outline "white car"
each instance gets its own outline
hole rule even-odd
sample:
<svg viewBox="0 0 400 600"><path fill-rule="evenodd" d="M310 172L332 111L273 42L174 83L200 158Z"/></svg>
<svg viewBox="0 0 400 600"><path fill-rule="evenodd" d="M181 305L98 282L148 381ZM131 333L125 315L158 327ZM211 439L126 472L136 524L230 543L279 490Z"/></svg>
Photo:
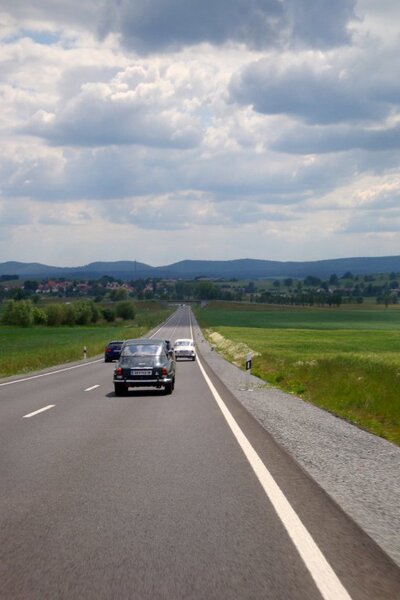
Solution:
<svg viewBox="0 0 400 600"><path fill-rule="evenodd" d="M179 358L186 358L195 361L196 357L195 345L193 339L186 338L184 339L177 339L174 344L174 351L176 360Z"/></svg>

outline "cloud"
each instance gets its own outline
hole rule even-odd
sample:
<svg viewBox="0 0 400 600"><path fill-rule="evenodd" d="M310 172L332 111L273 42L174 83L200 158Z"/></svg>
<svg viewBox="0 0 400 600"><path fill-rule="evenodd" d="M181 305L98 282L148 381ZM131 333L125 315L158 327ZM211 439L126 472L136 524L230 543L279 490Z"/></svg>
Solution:
<svg viewBox="0 0 400 600"><path fill-rule="evenodd" d="M400 227L400 209L395 210L391 210L382 215L372 214L368 212L361 212L351 217L346 225L342 228L342 233L377 233L391 233L398 234Z"/></svg>
<svg viewBox="0 0 400 600"><path fill-rule="evenodd" d="M146 230L162 230L181 231L193 227L225 227L239 229L244 225L265 222L281 222L294 220L298 218L295 211L282 208L272 208L252 199L238 199L226 200L222 203L212 194L205 192L192 192L188 191L164 195L139 197L121 200L118 204L119 210L109 203L104 203L102 209L102 216L113 223L124 224L129 223Z"/></svg>
<svg viewBox="0 0 400 600"><path fill-rule="evenodd" d="M278 55L272 54L248 65L232 77L229 88L231 100L244 105L252 105L255 111L268 115L289 115L310 124L357 123L382 120L392 113L393 108L398 109L400 102L400 86L399 79L394 77L394 73L400 73L400 61L394 48L387 50L375 48L374 53L357 50L341 50L324 54L317 52L306 52L299 54L286 53Z"/></svg>
<svg viewBox="0 0 400 600"><path fill-rule="evenodd" d="M263 49L276 46L281 47L290 41L310 46L328 47L349 42L348 24L354 17L354 0L338 0L333 4L328 0L220 0L216 2L209 0L198 2L194 0L137 0L133 2L122 0L116 3L112 0L106 0L99 31L104 35L112 31L120 33L124 44L129 48L144 53L170 50L206 42L215 45L222 45L229 42L240 43L255 49Z"/></svg>
<svg viewBox="0 0 400 600"><path fill-rule="evenodd" d="M271 148L277 151L296 154L321 154L331 152L347 152L354 149L360 149L372 152L400 151L400 125L380 128L363 128L349 125L319 126L305 127L300 125L292 127L280 135L277 140L271 143Z"/></svg>
<svg viewBox="0 0 400 600"><path fill-rule="evenodd" d="M44 138L54 145L99 146L125 144L139 144L149 146L187 148L199 144L202 134L201 122L184 105L184 97L178 97L173 83L168 77L164 77L154 68L137 65L118 73L107 82L94 81L96 72L91 69L89 75L92 80L81 84L77 94L58 100L53 112L38 110L19 131L23 133ZM69 94L75 89L63 79L61 90L67 85ZM104 69L101 74L105 79L108 71ZM82 77L84 73L80 71L77 75Z"/></svg>
<svg viewBox="0 0 400 600"><path fill-rule="evenodd" d="M16 2L13 0L2 0L0 11L2 22L8 23L7 34L11 31L17 31L23 29L41 31L45 31L70 28L82 28L86 29L96 20L98 12L99 4L98 0L70 0L68 1L40 0L40 2L31 2L28 0L19 0Z"/></svg>
<svg viewBox="0 0 400 600"><path fill-rule="evenodd" d="M137 98L134 93L128 91L114 92L105 84L86 84L79 95L63 106L55 114L39 110L20 131L25 134L33 135L44 138L55 145L90 146L97 146L128 144L139 144L148 146L188 148L198 144L201 138L201 126L195 120L173 108L157 106L148 106L146 99Z"/></svg>
<svg viewBox="0 0 400 600"><path fill-rule="evenodd" d="M396 208L399 200L400 58L394 24L384 33L398 9L392 1L378 4L370 0L223 0L216 3L185 0L74 0L2 1L1 20L5 25L0 41L0 101L0 170L1 228L10 238L0 245L2 256L12 259L58 257L60 262L78 264L103 257L113 259L129 256L156 264L189 257L217 259L247 256L282 259L317 258L358 253L390 253L398 248ZM118 239L117 247L104 244L106 238ZM166 261L158 257L162 245ZM373 230L374 218L382 230Z"/></svg>
<svg viewBox="0 0 400 600"><path fill-rule="evenodd" d="M348 43L350 39L349 25L355 18L354 9L356 0L336 0L334 4L329 0L220 0L216 3L209 0L198 1L194 0L128 0L104 0L100 3L96 0L73 0L57 2L50 0L33 3L26 0L2 0L2 13L7 17L8 31L18 27L34 31L47 32L51 29L97 32L103 38L112 32L120 35L125 48L144 53L164 52L204 43L220 46L229 43L243 44L250 48L261 49L273 47L283 47L289 43L304 45L308 47L330 47Z"/></svg>

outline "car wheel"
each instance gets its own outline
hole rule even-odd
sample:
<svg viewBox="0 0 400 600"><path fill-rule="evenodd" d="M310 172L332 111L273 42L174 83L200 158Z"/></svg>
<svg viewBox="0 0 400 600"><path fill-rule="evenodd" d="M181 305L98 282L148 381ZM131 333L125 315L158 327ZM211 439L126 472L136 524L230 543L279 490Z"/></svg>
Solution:
<svg viewBox="0 0 400 600"><path fill-rule="evenodd" d="M192 361L195 361L196 359L195 355L193 358L192 356Z"/></svg>
<svg viewBox="0 0 400 600"><path fill-rule="evenodd" d="M124 396L127 390L125 384L116 383L114 384L115 394L117 396Z"/></svg>
<svg viewBox="0 0 400 600"><path fill-rule="evenodd" d="M166 382L164 390L166 395L170 395L172 393L173 389L173 383L171 382L167 383Z"/></svg>

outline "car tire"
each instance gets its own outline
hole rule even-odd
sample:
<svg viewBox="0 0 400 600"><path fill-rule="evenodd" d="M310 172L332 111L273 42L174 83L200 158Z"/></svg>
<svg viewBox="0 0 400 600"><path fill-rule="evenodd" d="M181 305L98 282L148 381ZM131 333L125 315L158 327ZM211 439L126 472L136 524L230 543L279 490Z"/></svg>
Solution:
<svg viewBox="0 0 400 600"><path fill-rule="evenodd" d="M195 361L196 359L196 357L192 357L192 361Z"/></svg>
<svg viewBox="0 0 400 600"><path fill-rule="evenodd" d="M173 382L168 382L170 383L166 383L164 389L166 395L170 395L172 393L173 389Z"/></svg>
<svg viewBox="0 0 400 600"><path fill-rule="evenodd" d="M122 396L126 394L127 390L125 384L117 383L114 384L115 395L118 396Z"/></svg>

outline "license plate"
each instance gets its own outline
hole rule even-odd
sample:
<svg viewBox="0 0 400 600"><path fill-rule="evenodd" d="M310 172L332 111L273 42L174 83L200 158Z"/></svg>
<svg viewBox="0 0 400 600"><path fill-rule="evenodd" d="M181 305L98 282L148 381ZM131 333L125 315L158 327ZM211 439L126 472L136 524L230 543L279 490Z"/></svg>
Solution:
<svg viewBox="0 0 400 600"><path fill-rule="evenodd" d="M136 370L131 370L131 375L134 376L151 376L152 374L152 370L134 369Z"/></svg>

